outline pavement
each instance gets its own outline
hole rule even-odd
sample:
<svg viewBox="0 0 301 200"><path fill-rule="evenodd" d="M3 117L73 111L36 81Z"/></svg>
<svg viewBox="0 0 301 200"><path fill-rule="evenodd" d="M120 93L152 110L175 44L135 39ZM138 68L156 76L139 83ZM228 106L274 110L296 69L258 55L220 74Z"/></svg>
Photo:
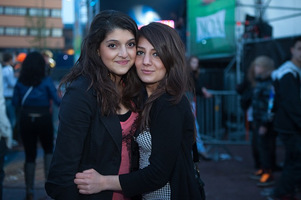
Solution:
<svg viewBox="0 0 301 200"><path fill-rule="evenodd" d="M4 170L5 172L5 177L3 185L3 200L23 200L25 197L25 190L24 171L23 169L25 157L24 151L22 147L18 147L11 150L7 153ZM35 186L35 200L41 200L52 199L48 197L44 188L45 178L44 179L43 160L43 152L41 148L39 148L36 163Z"/></svg>
<svg viewBox="0 0 301 200"><path fill-rule="evenodd" d="M202 179L205 183L205 188L207 200L266 200L265 193L270 191L273 188L261 188L256 186L256 181L249 179L249 175L254 171L250 144L238 145L220 145L208 146L210 149L209 153L214 160L208 161L200 160L199 167ZM5 167L6 176L4 181L3 196L3 200L23 200L25 196L25 190L23 166L24 162L24 152L22 148L10 150L7 156ZM35 183L35 200L39 200L52 199L47 196L44 187L45 178L44 180L43 161L43 151L39 147L37 161ZM277 159L278 163L282 163L283 161L284 150L282 146L277 146ZM274 174L276 179L280 176L281 171ZM301 200L301 193L299 190L298 199Z"/></svg>

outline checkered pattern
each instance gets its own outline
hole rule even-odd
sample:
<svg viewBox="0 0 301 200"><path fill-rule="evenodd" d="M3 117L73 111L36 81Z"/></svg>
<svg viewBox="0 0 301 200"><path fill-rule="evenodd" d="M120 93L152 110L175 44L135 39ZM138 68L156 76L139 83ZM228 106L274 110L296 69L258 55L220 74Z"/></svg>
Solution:
<svg viewBox="0 0 301 200"><path fill-rule="evenodd" d="M150 164L149 162L149 158L151 154L152 147L151 140L151 135L149 131L150 130L148 130L138 135L137 140L136 140L139 146L140 158L140 169L142 169L146 167ZM143 200L170 200L171 198L171 192L170 185L168 182L166 185L159 189L155 191L143 194Z"/></svg>

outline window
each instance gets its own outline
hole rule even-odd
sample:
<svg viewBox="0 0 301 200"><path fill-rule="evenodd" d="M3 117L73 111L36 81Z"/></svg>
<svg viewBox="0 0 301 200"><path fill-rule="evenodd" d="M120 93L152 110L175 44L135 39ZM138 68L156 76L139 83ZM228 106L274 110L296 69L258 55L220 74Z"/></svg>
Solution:
<svg viewBox="0 0 301 200"><path fill-rule="evenodd" d="M29 11L29 16L37 16L38 14L38 9L34 8L30 8Z"/></svg>
<svg viewBox="0 0 301 200"><path fill-rule="evenodd" d="M2 15L4 13L4 9L1 5L0 7L0 14Z"/></svg>
<svg viewBox="0 0 301 200"><path fill-rule="evenodd" d="M13 35L18 35L18 28L10 27L6 27L6 32L5 30L6 35L15 36Z"/></svg>
<svg viewBox="0 0 301 200"><path fill-rule="evenodd" d="M62 35L62 29L54 28L52 30L52 37L62 37L63 33Z"/></svg>
<svg viewBox="0 0 301 200"><path fill-rule="evenodd" d="M13 15L14 13L14 8L12 7L6 7L4 11L5 14L8 15Z"/></svg>
<svg viewBox="0 0 301 200"><path fill-rule="evenodd" d="M19 33L20 36L26 36L27 34L27 28L20 28Z"/></svg>
<svg viewBox="0 0 301 200"><path fill-rule="evenodd" d="M25 16L26 14L26 8L16 8L16 14L15 12L16 15Z"/></svg>
<svg viewBox="0 0 301 200"><path fill-rule="evenodd" d="M57 9L53 9L51 12L51 17L53 17L60 18L61 16L61 10Z"/></svg>
<svg viewBox="0 0 301 200"><path fill-rule="evenodd" d="M43 9L43 16L48 17L50 16L50 10L48 9Z"/></svg>
<svg viewBox="0 0 301 200"><path fill-rule="evenodd" d="M0 27L0 35L4 35L4 27Z"/></svg>
<svg viewBox="0 0 301 200"><path fill-rule="evenodd" d="M29 30L29 35L32 36L38 36L38 30L33 28L32 28L30 29Z"/></svg>
<svg viewBox="0 0 301 200"><path fill-rule="evenodd" d="M50 29L45 29L41 30L41 35L46 37L50 36Z"/></svg>

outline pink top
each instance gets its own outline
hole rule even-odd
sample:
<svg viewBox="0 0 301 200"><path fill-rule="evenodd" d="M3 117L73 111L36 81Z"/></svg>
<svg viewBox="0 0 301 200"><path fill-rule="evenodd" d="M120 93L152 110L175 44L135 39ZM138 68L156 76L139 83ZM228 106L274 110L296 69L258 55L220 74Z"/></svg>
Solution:
<svg viewBox="0 0 301 200"><path fill-rule="evenodd" d="M125 174L130 172L130 156L131 140L133 136L135 131L135 127L133 126L132 126L136 119L138 115L137 113L133 112L132 112L130 117L125 121L123 122L119 122L121 123L122 133L122 143L121 158L121 162L119 172L118 174ZM121 191L119 192L113 192L113 196L112 200L130 200L130 198L128 198L124 197L123 193Z"/></svg>

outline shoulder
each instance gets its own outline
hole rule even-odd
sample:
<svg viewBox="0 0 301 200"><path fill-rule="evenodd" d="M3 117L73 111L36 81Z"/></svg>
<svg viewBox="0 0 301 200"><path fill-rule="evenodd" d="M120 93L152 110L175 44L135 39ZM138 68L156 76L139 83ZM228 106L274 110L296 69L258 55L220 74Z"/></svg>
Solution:
<svg viewBox="0 0 301 200"><path fill-rule="evenodd" d="M50 84L54 84L54 82L52 78L48 76L47 76L41 81L48 85Z"/></svg>
<svg viewBox="0 0 301 200"><path fill-rule="evenodd" d="M286 61L283 65L280 66L277 70L273 71L272 76L273 80L279 80L283 78L284 76L289 75L294 76L296 78L298 75L298 71L299 71L297 67L290 61Z"/></svg>
<svg viewBox="0 0 301 200"><path fill-rule="evenodd" d="M154 110L156 110L158 112L162 110L169 111L173 111L182 113L187 111L191 111L190 103L189 102L188 98L184 95L178 103L173 103L172 100L172 95L166 93L162 95L154 102Z"/></svg>
<svg viewBox="0 0 301 200"><path fill-rule="evenodd" d="M87 78L83 76L80 76L74 80L69 84L68 85L66 89L67 91L71 89L76 89L80 90L87 91L90 85L91 81Z"/></svg>
<svg viewBox="0 0 301 200"><path fill-rule="evenodd" d="M12 71L12 67L8 65L2 67L2 71L3 75L5 75L11 72Z"/></svg>
<svg viewBox="0 0 301 200"><path fill-rule="evenodd" d="M64 96L66 95L70 95L75 97L78 99L85 99L87 100L92 98L94 101L94 96L95 98L96 94L93 88L89 88L90 86L90 80L87 78L83 76L79 76L79 77L71 82L71 83L67 85Z"/></svg>

